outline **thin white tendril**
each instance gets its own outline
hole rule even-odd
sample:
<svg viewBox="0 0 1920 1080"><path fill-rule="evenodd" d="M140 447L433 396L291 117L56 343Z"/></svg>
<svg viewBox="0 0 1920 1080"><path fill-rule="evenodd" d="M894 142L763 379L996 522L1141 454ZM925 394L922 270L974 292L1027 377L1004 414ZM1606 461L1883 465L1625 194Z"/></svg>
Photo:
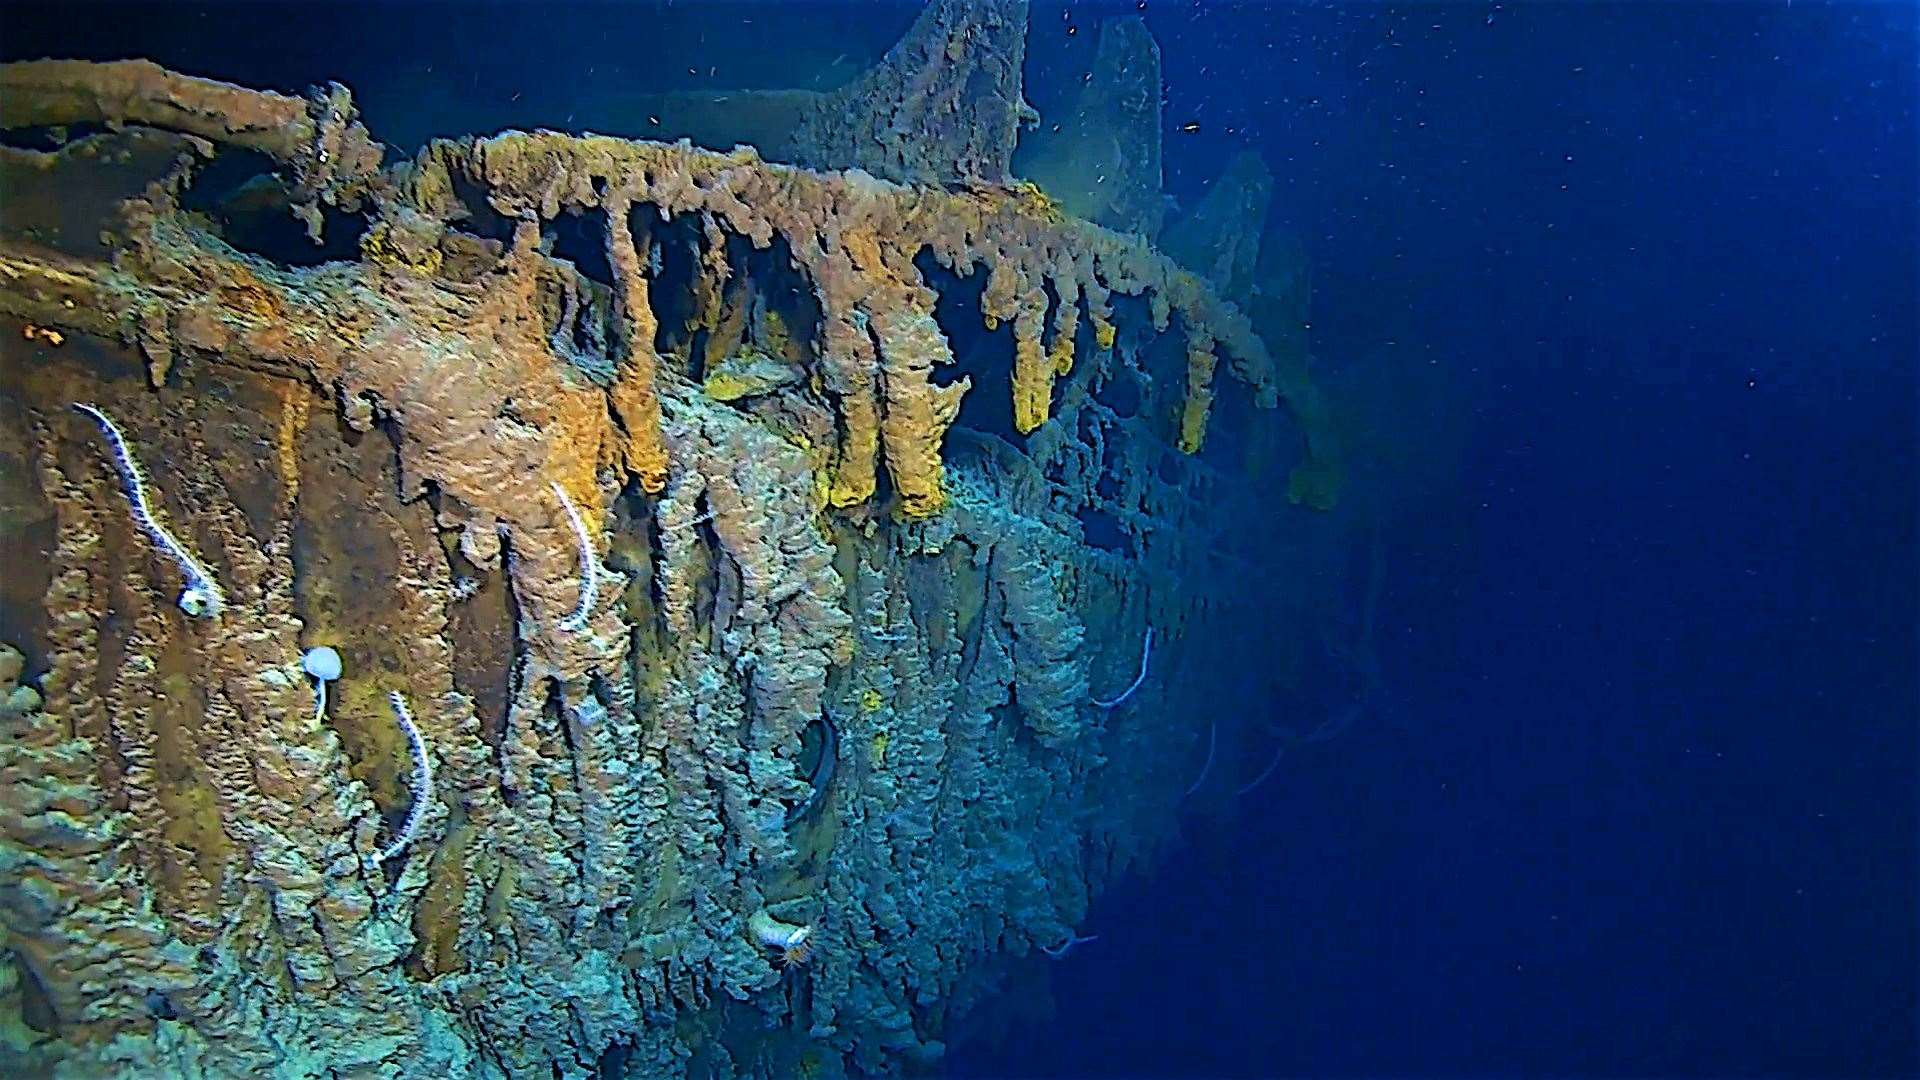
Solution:
<svg viewBox="0 0 1920 1080"><path fill-rule="evenodd" d="M1215 753L1217 738L1217 723L1210 723L1209 732L1209 745L1207 757L1200 774L1183 795L1183 800L1198 791L1208 775Z"/></svg>
<svg viewBox="0 0 1920 1080"><path fill-rule="evenodd" d="M1237 790L1236 797L1246 794L1261 786L1273 773L1282 759L1287 748L1287 743L1281 742L1276 747L1270 761L1260 774L1253 780Z"/></svg>
<svg viewBox="0 0 1920 1080"><path fill-rule="evenodd" d="M575 610L558 624L564 630L577 633L585 629L597 602L597 567L591 540L583 519L563 488L557 482L550 485L563 507L574 533L579 552L581 583Z"/></svg>
<svg viewBox="0 0 1920 1080"><path fill-rule="evenodd" d="M1143 648L1138 675L1125 691L1118 696L1110 700L1093 699L1093 704L1104 709L1110 709L1116 707L1128 699L1142 684L1148 672L1148 666L1154 635L1154 628L1148 625L1143 640Z"/></svg>
<svg viewBox="0 0 1920 1080"><path fill-rule="evenodd" d="M400 726L408 738L413 762L411 785L412 803L400 828L393 839L378 852L378 861L385 862L400 854L412 841L423 819L432 790L433 778L431 764L424 740L410 713L406 700L398 691L390 692L389 700Z"/></svg>
<svg viewBox="0 0 1920 1080"><path fill-rule="evenodd" d="M1236 791L1236 796L1244 795L1261 786L1273 773L1290 747L1296 743L1310 744L1324 742L1346 730L1366 709L1366 701L1362 700L1348 705L1323 722L1305 736L1296 738L1283 733L1268 764L1256 778Z"/></svg>
<svg viewBox="0 0 1920 1080"><path fill-rule="evenodd" d="M710 511L705 514L682 522L660 526L662 531L678 531L704 524L713 519L713 513Z"/></svg>
<svg viewBox="0 0 1920 1080"><path fill-rule="evenodd" d="M326 680L316 679L316 702L314 718L316 723L320 723L324 718L326 699Z"/></svg>
<svg viewBox="0 0 1920 1080"><path fill-rule="evenodd" d="M74 403L73 408L92 417L100 427L109 445L110 458L118 473L135 522L160 550L179 566L185 579L185 586L177 601L178 606L191 617L217 618L226 606L225 594L206 567L162 524L148 496L145 472L117 424L98 406L87 403Z"/></svg>
<svg viewBox="0 0 1920 1080"><path fill-rule="evenodd" d="M1041 945L1040 949L1054 959L1062 958L1072 951L1079 944L1092 942L1098 939L1098 935L1078 936L1069 931L1067 939L1057 945L1051 946Z"/></svg>

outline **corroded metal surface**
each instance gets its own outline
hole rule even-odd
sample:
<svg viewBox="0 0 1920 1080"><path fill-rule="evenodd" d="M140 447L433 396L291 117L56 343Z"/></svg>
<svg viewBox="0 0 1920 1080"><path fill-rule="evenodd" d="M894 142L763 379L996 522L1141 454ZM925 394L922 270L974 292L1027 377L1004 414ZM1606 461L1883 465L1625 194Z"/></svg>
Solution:
<svg viewBox="0 0 1920 1080"><path fill-rule="evenodd" d="M1197 733L1166 701L1174 672L1223 662L1232 590L1207 585L1209 506L1228 479L1170 448L1199 449L1220 357L1258 402L1317 416L1298 364L1276 364L1239 311L1142 242L1062 217L1031 188L904 188L861 173L818 173L675 145L542 133L440 142L385 170L340 89L299 100L186 78L141 64L0 67L7 125L126 124L50 151L0 150L8 222L0 230L0 542L28 556L0 589L0 774L1 1060L20 1070L273 1076L834 1075L900 1070L938 1057L948 1021L1009 965L1070 937L1093 891L1164 842ZM357 227L358 258L315 264L248 243L240 217L185 209L201 166L232 145L263 153L288 172L279 207L313 229ZM953 337L926 259L946 272L985 271L976 312L1008 359L949 380ZM184 563L157 536L171 537L221 590L216 613L178 606ZM320 699L301 658L323 644L346 666ZM1111 708L1094 692L1132 679L1150 625L1153 676ZM965 397L1003 379L1010 408L960 423ZM587 222L594 244L563 248L559 222ZM1116 539L1090 541L1092 514Z"/></svg>

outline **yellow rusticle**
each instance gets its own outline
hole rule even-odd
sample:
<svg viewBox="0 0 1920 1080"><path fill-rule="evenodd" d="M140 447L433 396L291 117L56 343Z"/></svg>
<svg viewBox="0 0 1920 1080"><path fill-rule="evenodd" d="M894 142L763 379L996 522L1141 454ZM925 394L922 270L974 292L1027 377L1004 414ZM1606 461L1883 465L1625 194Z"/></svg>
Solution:
<svg viewBox="0 0 1920 1080"><path fill-rule="evenodd" d="M1201 331L1190 331L1187 353L1186 396L1182 405L1180 420L1179 448L1188 455L1198 452L1204 441L1209 412L1213 398L1211 384L1217 359L1212 338Z"/></svg>

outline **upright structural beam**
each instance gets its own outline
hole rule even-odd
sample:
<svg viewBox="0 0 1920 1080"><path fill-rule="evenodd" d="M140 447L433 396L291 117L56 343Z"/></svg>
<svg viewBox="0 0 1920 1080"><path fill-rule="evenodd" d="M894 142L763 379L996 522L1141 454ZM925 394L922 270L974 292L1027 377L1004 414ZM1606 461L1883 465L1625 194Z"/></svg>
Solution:
<svg viewBox="0 0 1920 1080"><path fill-rule="evenodd" d="M934 0L880 63L842 89L823 96L803 114L796 140L801 163L816 168L860 168L883 178L906 183L978 182L1000 184L1010 180L1010 163L1021 124L1038 118L1021 95L1028 3L1024 0Z"/></svg>

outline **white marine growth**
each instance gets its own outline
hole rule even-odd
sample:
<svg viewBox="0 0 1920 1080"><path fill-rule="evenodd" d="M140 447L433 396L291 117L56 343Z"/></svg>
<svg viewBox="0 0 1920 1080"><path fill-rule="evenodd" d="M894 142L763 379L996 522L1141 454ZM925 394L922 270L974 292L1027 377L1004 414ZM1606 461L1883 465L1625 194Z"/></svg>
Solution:
<svg viewBox="0 0 1920 1080"><path fill-rule="evenodd" d="M402 824L393 839L378 851L378 861L385 862L400 854L412 841L423 819L432 791L433 776L431 764L423 737L413 719L405 699L398 691L389 693L389 700L400 726L408 738L413 762L411 786L412 803Z"/></svg>
<svg viewBox="0 0 1920 1080"><path fill-rule="evenodd" d="M564 489L557 482L550 485L563 506L574 534L579 554L580 568L580 587L574 611L559 622L560 627L571 633L577 633L585 629L597 603L597 589L598 569L590 535L580 514Z"/></svg>
<svg viewBox="0 0 1920 1080"><path fill-rule="evenodd" d="M210 619L219 617L226 604L224 593L206 566L185 547L163 524L148 496L146 474L118 426L100 407L88 403L74 403L73 408L92 417L102 429L110 448L110 456L121 481L121 486L128 499L135 522L160 550L179 566L185 579L185 585L177 601L179 607L189 616Z"/></svg>

